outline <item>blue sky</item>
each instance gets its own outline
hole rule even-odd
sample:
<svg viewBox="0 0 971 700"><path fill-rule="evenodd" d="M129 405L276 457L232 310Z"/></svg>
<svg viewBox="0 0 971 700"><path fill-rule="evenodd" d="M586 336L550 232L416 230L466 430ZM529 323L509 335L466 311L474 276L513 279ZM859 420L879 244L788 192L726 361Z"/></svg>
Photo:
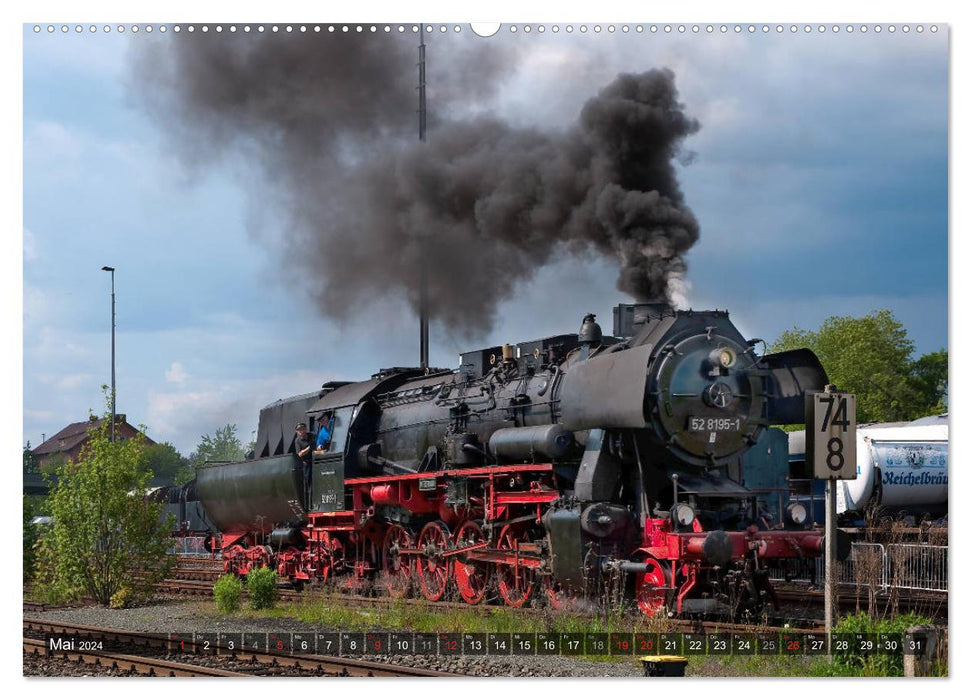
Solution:
<svg viewBox="0 0 971 700"><path fill-rule="evenodd" d="M262 406L280 397L313 390L330 378L364 378L380 367L416 362L417 322L397 300L379 300L380 326L370 316L341 324L321 318L289 278L284 255L267 244L284 220L272 201L255 196L259 165L232 158L188 170L138 104L131 66L131 45L145 35L33 33L27 26L23 38L23 353L23 440L34 443L101 406L100 385L108 382L109 278L100 266L116 266L118 410L187 454L203 435L230 421L247 440ZM815 327L826 317L889 308L907 326L919 354L947 346L947 196L948 32L777 34L768 35L635 33L511 34L505 31L486 41L519 49L516 69L485 109L518 125L563 128L573 121L582 103L619 73L671 67L687 112L701 121L701 130L684 143L695 159L678 169L686 199L701 224L701 238L688 255L686 302L694 308L728 308L743 333L772 340L790 326ZM566 259L521 284L482 346L576 330L584 313L596 312L609 332L610 308L626 298L615 290L616 262L599 259ZM433 365L455 366L457 353L471 346L432 326ZM429 37L429 59L435 61L436 41Z"/></svg>

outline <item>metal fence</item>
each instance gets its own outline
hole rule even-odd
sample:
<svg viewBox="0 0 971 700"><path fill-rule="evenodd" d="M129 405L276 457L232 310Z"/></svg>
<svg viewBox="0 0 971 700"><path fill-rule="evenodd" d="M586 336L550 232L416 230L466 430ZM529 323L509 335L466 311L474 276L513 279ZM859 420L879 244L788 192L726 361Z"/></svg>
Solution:
<svg viewBox="0 0 971 700"><path fill-rule="evenodd" d="M197 536L191 536L187 537L174 537L168 553L186 557L194 557L207 558L212 557L212 553L206 550L204 545L205 537ZM217 558L222 555L217 553Z"/></svg>
<svg viewBox="0 0 971 700"><path fill-rule="evenodd" d="M838 565L837 579L840 584L871 587L884 592L890 588L944 592L948 591L947 547L916 544L903 544L853 543L850 556ZM770 579L822 585L824 581L824 566L822 557L802 560L784 561L769 568Z"/></svg>
<svg viewBox="0 0 971 700"><path fill-rule="evenodd" d="M913 544L893 544L888 546L887 563L887 583L895 587L900 588L946 592L948 587L947 546L929 546Z"/></svg>

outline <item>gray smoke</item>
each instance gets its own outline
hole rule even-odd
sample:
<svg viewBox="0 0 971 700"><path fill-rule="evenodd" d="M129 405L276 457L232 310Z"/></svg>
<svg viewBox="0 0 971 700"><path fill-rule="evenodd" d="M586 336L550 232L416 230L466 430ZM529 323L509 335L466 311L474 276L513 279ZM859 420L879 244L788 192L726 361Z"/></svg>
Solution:
<svg viewBox="0 0 971 700"><path fill-rule="evenodd" d="M617 287L639 299L669 298L685 272L684 254L698 238L698 222L684 203L673 165L684 138L700 126L685 115L669 69L621 75L585 103L574 126L562 131L517 128L493 118L459 118L457 112L487 101L514 67L517 54L480 41L429 43L429 140L421 145L416 139L416 42L414 37L296 36L196 36L144 45L138 58L138 78L146 87L139 92L190 162L198 163L239 148L263 171L262 187L270 186L288 216L288 237L282 258L305 267L302 275L323 314L338 318L387 297L403 297L417 310L421 265L427 264L432 320L470 336L491 328L497 306L540 267L564 255L616 257L621 268Z"/></svg>

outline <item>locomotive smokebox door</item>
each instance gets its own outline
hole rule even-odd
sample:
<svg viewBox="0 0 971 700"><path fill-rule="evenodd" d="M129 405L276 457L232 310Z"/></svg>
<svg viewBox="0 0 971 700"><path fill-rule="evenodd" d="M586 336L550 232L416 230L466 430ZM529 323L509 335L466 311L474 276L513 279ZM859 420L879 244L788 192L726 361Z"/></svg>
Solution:
<svg viewBox="0 0 971 700"><path fill-rule="evenodd" d="M313 473L311 512L329 512L344 510L344 464L342 455L336 454L322 457L315 457L313 464Z"/></svg>

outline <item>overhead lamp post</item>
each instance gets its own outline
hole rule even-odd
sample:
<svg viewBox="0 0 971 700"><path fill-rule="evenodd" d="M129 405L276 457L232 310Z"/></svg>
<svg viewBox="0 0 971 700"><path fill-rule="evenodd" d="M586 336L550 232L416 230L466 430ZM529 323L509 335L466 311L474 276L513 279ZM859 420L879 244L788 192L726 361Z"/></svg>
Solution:
<svg viewBox="0 0 971 700"><path fill-rule="evenodd" d="M113 444L115 440L116 406L115 369L115 300L114 277L115 267L103 266L102 270L111 273L111 392L110 396L111 406L110 440Z"/></svg>

